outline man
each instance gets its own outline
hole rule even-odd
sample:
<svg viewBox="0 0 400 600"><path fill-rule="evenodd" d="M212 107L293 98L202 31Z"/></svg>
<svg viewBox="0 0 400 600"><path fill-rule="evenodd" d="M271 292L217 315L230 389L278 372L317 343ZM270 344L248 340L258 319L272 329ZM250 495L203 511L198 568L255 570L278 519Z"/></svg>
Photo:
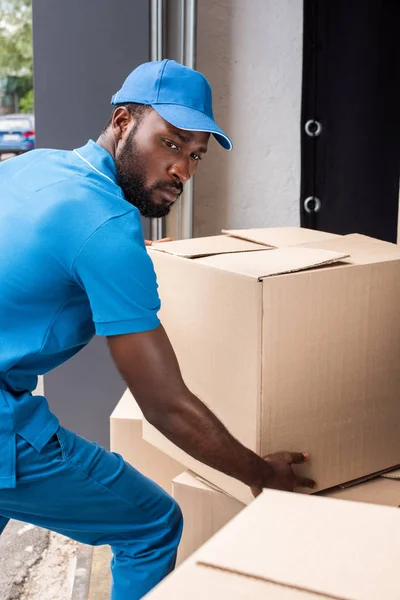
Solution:
<svg viewBox="0 0 400 600"><path fill-rule="evenodd" d="M167 215L206 152L210 134L226 149L231 149L231 141L213 120L210 86L202 74L167 60L142 65L132 72L112 101L114 108L111 120L98 140L71 152L40 149L0 165L0 279L1 283L0 322L2 341L0 349L0 532L11 517L59 532L89 545L110 544L112 548L112 600L134 600L142 597L173 568L182 526L181 512L172 498L116 455L60 426L43 396L32 396L38 376L58 366L84 347L96 333L107 338L111 356L148 420L177 445L196 458L248 484L256 495L264 487L291 490L296 486L313 486L313 482L295 476L290 465L308 459L304 453L279 453L264 460L237 442L205 405L188 390L182 379L174 352L157 316L159 304L155 274L142 237L140 215L153 218Z"/></svg>

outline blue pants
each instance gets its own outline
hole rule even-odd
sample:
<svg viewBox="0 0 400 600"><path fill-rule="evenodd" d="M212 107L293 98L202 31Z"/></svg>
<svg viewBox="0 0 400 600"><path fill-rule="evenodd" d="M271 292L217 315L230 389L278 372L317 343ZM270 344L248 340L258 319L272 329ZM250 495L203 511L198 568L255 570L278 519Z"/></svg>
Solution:
<svg viewBox="0 0 400 600"><path fill-rule="evenodd" d="M60 427L57 433L39 453L23 439L17 435L17 487L12 489L0 489L0 534L10 518L28 522L62 534L80 542L96 546L110 544L113 554L111 563L112 581L111 600L135 600L141 598L174 568L177 548L182 530L182 518L180 510L175 501L155 483L145 477L122 459L120 455L110 452L70 431Z"/></svg>

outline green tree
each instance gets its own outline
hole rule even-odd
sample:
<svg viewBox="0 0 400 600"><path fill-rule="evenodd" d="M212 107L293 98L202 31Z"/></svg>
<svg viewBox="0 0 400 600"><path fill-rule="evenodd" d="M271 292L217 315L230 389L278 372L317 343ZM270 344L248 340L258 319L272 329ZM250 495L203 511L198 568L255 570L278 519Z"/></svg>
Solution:
<svg viewBox="0 0 400 600"><path fill-rule="evenodd" d="M34 111L34 94L33 89L31 89L20 99L19 103L20 111L23 113L33 113Z"/></svg>
<svg viewBox="0 0 400 600"><path fill-rule="evenodd" d="M28 77L32 80L32 15L31 0L0 0L0 74L4 76L19 76Z"/></svg>

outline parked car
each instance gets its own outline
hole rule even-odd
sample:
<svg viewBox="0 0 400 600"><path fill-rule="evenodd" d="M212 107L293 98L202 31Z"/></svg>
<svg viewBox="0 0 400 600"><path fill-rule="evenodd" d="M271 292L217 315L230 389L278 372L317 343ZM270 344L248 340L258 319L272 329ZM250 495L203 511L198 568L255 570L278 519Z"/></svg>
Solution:
<svg viewBox="0 0 400 600"><path fill-rule="evenodd" d="M35 133L34 116L29 114L12 114L0 116L0 155L8 153L19 154L34 149L35 145Z"/></svg>

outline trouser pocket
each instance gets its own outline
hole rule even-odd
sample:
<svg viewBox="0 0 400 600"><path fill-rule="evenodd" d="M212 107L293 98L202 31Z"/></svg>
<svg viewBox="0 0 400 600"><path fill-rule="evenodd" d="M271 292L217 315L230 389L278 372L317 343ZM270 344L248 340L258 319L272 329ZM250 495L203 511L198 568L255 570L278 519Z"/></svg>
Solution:
<svg viewBox="0 0 400 600"><path fill-rule="evenodd" d="M63 428L60 426L56 433L54 434L43 448L40 453L41 455L53 460L59 460L66 461L69 457L66 443L65 434Z"/></svg>

